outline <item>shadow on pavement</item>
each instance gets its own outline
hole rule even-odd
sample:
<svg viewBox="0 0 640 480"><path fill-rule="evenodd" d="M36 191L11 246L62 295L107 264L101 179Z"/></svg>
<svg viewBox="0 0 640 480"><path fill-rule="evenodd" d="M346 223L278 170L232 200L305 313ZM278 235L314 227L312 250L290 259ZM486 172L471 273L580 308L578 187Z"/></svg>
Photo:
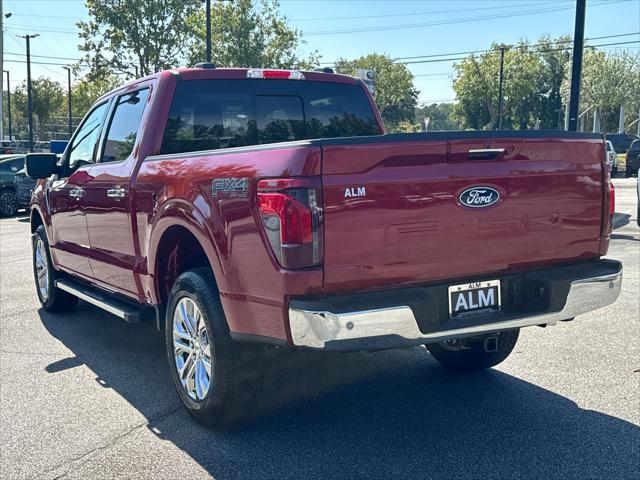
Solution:
<svg viewBox="0 0 640 480"><path fill-rule="evenodd" d="M40 310L41 321L50 333L75 353L75 357L52 363L46 370L54 372L84 364L96 374L101 385L114 390L148 418L150 431L184 451L217 479L240 478L298 478L313 477L406 478L410 476L444 478L631 478L637 476L640 428L622 419L583 409L563 396L496 370L473 375L457 375L446 372L421 348L345 354L302 351L269 355L260 409L272 412L251 423L221 433L198 426L182 409L169 377L161 336L149 325L132 325L123 323L82 301L73 315L52 315Z"/></svg>
<svg viewBox="0 0 640 480"><path fill-rule="evenodd" d="M615 213L614 216L613 224L613 228L616 229L621 228L629 224L631 216L632 215L628 214Z"/></svg>
<svg viewBox="0 0 640 480"><path fill-rule="evenodd" d="M611 239L618 240L625 240L640 241L640 238L636 238L635 236L631 235L615 234L615 233L610 235Z"/></svg>

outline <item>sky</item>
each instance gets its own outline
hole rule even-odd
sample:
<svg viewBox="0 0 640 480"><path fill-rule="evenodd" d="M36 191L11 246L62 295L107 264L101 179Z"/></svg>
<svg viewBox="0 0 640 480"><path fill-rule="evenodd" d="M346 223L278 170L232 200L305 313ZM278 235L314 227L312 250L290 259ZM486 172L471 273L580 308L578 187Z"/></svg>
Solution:
<svg viewBox="0 0 640 480"><path fill-rule="evenodd" d="M323 63L330 64L338 58L355 58L372 52L388 54L395 58L426 56L432 57L412 59L408 66L414 75L420 103L451 102L455 96L452 87L453 61L461 52L488 49L493 42L510 44L526 39L534 43L541 35L573 35L576 0L281 0L281 12L288 17L290 25L302 31L305 42L301 49L302 54L317 50ZM80 58L76 22L88 16L83 0L1 0L5 13L12 12L11 18L4 19L4 69L10 71L12 88L26 78L25 45L19 35L39 33L39 37L31 41L32 75L36 78L43 75L66 84L66 73L61 64ZM585 38L610 37L590 40L591 44L627 43L600 47L606 50L626 50L640 54L640 0L587 0Z"/></svg>

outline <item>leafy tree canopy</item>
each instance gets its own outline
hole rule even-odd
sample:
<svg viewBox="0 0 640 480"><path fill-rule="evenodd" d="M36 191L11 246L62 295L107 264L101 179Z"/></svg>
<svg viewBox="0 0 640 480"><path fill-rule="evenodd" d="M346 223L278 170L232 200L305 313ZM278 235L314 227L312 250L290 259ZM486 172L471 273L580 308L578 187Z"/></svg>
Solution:
<svg viewBox="0 0 640 480"><path fill-rule="evenodd" d="M424 105L415 109L415 123L421 126L422 130L424 127L424 119L429 117L429 131L456 130L460 130L460 125L453 116L454 104L450 103L432 103L434 104Z"/></svg>
<svg viewBox="0 0 640 480"><path fill-rule="evenodd" d="M305 58L300 56L299 49L304 43L300 31L289 26L286 17L280 13L278 0L262 0L255 2L248 0L236 0L232 2L212 2L211 26L212 30L212 62L222 67L310 68L318 63L318 55L315 51ZM188 55L188 66L206 60L206 20L204 8L192 11L187 22L196 39L192 45Z"/></svg>
<svg viewBox="0 0 640 480"><path fill-rule="evenodd" d="M195 11L202 8L199 0L85 0L89 15L89 20L79 22L80 50L86 52L84 63L88 63L96 73L106 68L131 78L137 76L143 76L177 65L180 58L186 51L191 41L192 33L186 19Z"/></svg>
<svg viewBox="0 0 640 480"><path fill-rule="evenodd" d="M620 106L624 104L629 118L637 118L640 106L640 56L626 52L606 52L599 50L587 49L583 57L580 103L580 112L587 112L583 116L585 129L590 130L593 125L593 117L597 108L601 121L601 129L606 132L618 132ZM567 66L561 90L563 99L567 105L570 94L571 65Z"/></svg>
<svg viewBox="0 0 640 480"><path fill-rule="evenodd" d="M72 115L75 117L83 117L96 100L103 95L113 89L119 86L122 82L119 77L105 71L98 75L88 76L83 78L74 84L72 88Z"/></svg>
<svg viewBox="0 0 640 480"><path fill-rule="evenodd" d="M53 117L59 114L64 108L66 96L65 92L60 84L44 76L32 81L32 103L34 122L34 131L38 138L47 138L46 125L51 123ZM23 119L25 124L24 133L29 133L26 127L27 115L27 85L26 80L14 91L12 98L12 104L15 114L15 121L19 122ZM20 132L19 128L16 132Z"/></svg>
<svg viewBox="0 0 640 480"><path fill-rule="evenodd" d="M356 75L356 68L373 69L376 73L375 99L388 129L393 130L398 123L405 121L413 121L415 109L419 92L414 86L413 82L414 76L406 65L394 62L390 56L383 54L370 54L353 60L339 59L336 63L337 72L350 75Z"/></svg>

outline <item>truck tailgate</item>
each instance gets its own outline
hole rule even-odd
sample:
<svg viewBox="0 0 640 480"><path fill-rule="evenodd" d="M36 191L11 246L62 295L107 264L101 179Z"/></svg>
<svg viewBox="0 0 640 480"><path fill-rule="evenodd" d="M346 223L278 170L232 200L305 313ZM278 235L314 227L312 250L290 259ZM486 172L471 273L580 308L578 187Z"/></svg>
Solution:
<svg viewBox="0 0 640 480"><path fill-rule="evenodd" d="M354 142L327 142L323 147L322 175L325 212L325 291L352 290L484 275L512 269L598 257L603 209L603 172L604 144L602 139L535 136L455 139L430 136L387 135L377 139L348 139ZM490 206L477 207L468 193L464 198L470 206L463 205L461 194L474 186L493 196L486 203L497 201Z"/></svg>

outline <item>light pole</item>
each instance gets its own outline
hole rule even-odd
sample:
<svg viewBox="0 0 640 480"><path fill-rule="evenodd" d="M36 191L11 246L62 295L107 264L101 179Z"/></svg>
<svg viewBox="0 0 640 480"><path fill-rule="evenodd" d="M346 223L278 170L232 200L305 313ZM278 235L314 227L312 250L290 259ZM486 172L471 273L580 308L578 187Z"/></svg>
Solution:
<svg viewBox="0 0 640 480"><path fill-rule="evenodd" d="M206 62L211 64L212 60L212 36L211 13L211 0L201 0L205 3L206 21L205 20L206 27ZM234 0L226 0L231 3ZM223 2L224 0L217 0Z"/></svg>
<svg viewBox="0 0 640 480"><path fill-rule="evenodd" d="M3 7L2 0L0 0L0 70L4 71L3 55L4 47L4 43L3 39L4 35L3 22L5 18L9 18L12 16L12 12L3 13ZM0 141L4 140L4 126L3 103L3 97L4 93L3 84L3 78L0 74ZM11 138L11 133L9 135Z"/></svg>
<svg viewBox="0 0 640 480"><path fill-rule="evenodd" d="M32 94L31 71L30 46L30 39L35 38L39 36L39 34L27 35L19 36L26 39L26 43L27 67L27 85L28 107L29 147L30 152L33 152L33 111Z"/></svg>
<svg viewBox="0 0 640 480"><path fill-rule="evenodd" d="M71 89L71 67L67 66L62 67L67 70L68 84L68 128L69 140L71 139L72 133L72 103L71 94L72 96Z"/></svg>
<svg viewBox="0 0 640 480"><path fill-rule="evenodd" d="M206 62L210 63L212 54L211 43L211 0L205 0L206 8Z"/></svg>
<svg viewBox="0 0 640 480"><path fill-rule="evenodd" d="M583 53L586 0L576 0L576 11L572 66L571 87L569 105L568 131L577 131L579 107L580 87Z"/></svg>
<svg viewBox="0 0 640 480"><path fill-rule="evenodd" d="M11 107L10 84L10 74L8 70L5 71L7 78L7 99L8 121L8 125L9 141L12 141L12 122Z"/></svg>

